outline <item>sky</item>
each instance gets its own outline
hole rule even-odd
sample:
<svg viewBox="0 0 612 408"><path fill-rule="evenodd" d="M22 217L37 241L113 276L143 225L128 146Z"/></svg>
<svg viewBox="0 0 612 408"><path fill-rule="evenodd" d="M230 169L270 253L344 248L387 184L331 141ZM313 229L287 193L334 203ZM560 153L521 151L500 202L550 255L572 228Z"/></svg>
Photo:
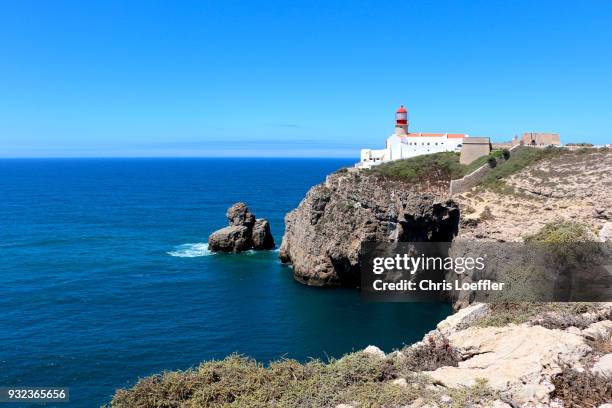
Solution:
<svg viewBox="0 0 612 408"><path fill-rule="evenodd" d="M572 1L312 1L56 1L0 1L0 157L169 157L197 156L359 157L359 148L381 148L393 129L394 111L403 103L409 111L411 132L458 132L502 141L527 131L560 132L562 142L612 143L612 0Z"/></svg>

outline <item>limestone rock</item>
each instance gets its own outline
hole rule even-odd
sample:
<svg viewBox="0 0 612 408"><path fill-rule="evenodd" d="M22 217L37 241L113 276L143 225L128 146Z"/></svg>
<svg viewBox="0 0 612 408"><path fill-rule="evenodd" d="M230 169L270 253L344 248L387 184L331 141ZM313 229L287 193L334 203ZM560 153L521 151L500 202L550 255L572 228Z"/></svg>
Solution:
<svg viewBox="0 0 612 408"><path fill-rule="evenodd" d="M472 327L449 335L449 343L458 350L464 358L457 367L447 366L425 373L445 386L454 388L474 385L479 378L487 378L489 387L503 392L519 404L548 404L554 387L551 382L552 375L558 374L562 369L556 364L560 361L576 366L580 366L580 359L590 351L582 337L558 330L551 330L539 326L512 325L504 327L488 327L482 328Z"/></svg>
<svg viewBox="0 0 612 408"><path fill-rule="evenodd" d="M599 233L599 235L600 241L605 242L612 242L612 222L606 222L602 227Z"/></svg>
<svg viewBox="0 0 612 408"><path fill-rule="evenodd" d="M417 190L418 186L397 180L380 179L366 173L345 171L329 175L325 183L312 187L298 207L285 216L286 228L280 250L281 261L293 266L294 277L300 282L317 286L358 286L360 282L360 260L364 254L363 243L368 241L387 242L408 242L417 241L450 242L457 232L459 220L459 208L453 201L432 191Z"/></svg>
<svg viewBox="0 0 612 408"><path fill-rule="evenodd" d="M226 215L230 226L241 226L252 227L256 220L255 216L251 213L246 204L242 202L238 202L233 205L227 210Z"/></svg>
<svg viewBox="0 0 612 408"><path fill-rule="evenodd" d="M250 211L245 203L240 202L233 205L228 209L226 214L229 224L229 226L216 231L211 234L208 239L209 249L214 252L229 252L236 253L251 249L261 250L266 249L272 249L275 245L268 221L264 219L257 219Z"/></svg>
<svg viewBox="0 0 612 408"><path fill-rule="evenodd" d="M587 328L581 331L581 334L586 338L590 340L604 340L609 339L612 335L612 321L608 320L604 320L592 324Z"/></svg>
<svg viewBox="0 0 612 408"><path fill-rule="evenodd" d="M599 374L603 376L612 377L612 353L608 353L600 358L594 365L591 372Z"/></svg>
<svg viewBox="0 0 612 408"><path fill-rule="evenodd" d="M264 219L257 219L253 225L252 236L253 248L257 250L261 249L266 250L272 249L275 247L275 243L273 237L271 233L270 226L268 221Z"/></svg>
<svg viewBox="0 0 612 408"><path fill-rule="evenodd" d="M407 388L408 386L407 380L404 378L396 378L398 379L392 380L392 384L396 385L403 388Z"/></svg>
<svg viewBox="0 0 612 408"><path fill-rule="evenodd" d="M479 303L480 304L475 304L460 310L438 323L437 328L442 334L447 336L458 330L465 329L471 323L486 315L490 309L489 304Z"/></svg>
<svg viewBox="0 0 612 408"><path fill-rule="evenodd" d="M371 345L368 345L363 351L363 353L376 357L383 358L385 358L385 353L379 348L375 346Z"/></svg>
<svg viewBox="0 0 612 408"><path fill-rule="evenodd" d="M251 248L252 244L249 233L250 233L249 228L245 226L228 226L212 233L209 237L208 243L210 251L219 252L239 252L247 250Z"/></svg>

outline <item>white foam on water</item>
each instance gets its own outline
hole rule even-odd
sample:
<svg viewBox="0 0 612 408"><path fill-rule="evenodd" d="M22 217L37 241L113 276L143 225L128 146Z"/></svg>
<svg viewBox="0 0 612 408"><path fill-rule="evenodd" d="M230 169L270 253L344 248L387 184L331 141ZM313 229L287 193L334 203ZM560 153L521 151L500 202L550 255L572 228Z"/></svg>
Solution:
<svg viewBox="0 0 612 408"><path fill-rule="evenodd" d="M208 249L208 243L188 243L181 245L177 246L174 251L167 252L168 255L176 257L185 257L189 258L206 256L213 255L213 252Z"/></svg>

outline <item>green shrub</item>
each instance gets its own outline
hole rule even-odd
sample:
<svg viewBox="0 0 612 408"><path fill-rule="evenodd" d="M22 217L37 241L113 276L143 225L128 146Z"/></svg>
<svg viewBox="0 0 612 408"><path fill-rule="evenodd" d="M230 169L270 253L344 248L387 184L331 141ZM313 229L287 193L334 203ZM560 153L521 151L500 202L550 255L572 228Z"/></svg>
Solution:
<svg viewBox="0 0 612 408"><path fill-rule="evenodd" d="M289 408L298 407L321 408L332 408L341 403L348 403L357 408L392 408L409 405L418 398L424 398L428 401L438 402L443 393L426 388L432 381L425 376L411 371L397 358L381 358L358 351L326 364L318 360L302 363L288 359L272 362L267 367L249 358L233 354L223 360L206 362L196 368L184 371L170 372L141 379L133 388L118 390L107 408L252 408L266 407ZM496 394L488 388L484 382L472 386L442 391L454 399L452 407L470 407L479 403L485 406L493 400ZM401 378L406 379L406 386L393 385L392 380ZM444 353L444 342L433 348Z"/></svg>
<svg viewBox="0 0 612 408"><path fill-rule="evenodd" d="M459 154L451 152L444 152L418 156L413 158L398 160L392 162L380 164L367 171L370 174L391 178L396 178L411 182L426 181L449 180L455 178L459 178L463 176L463 167L459 162Z"/></svg>
<svg viewBox="0 0 612 408"><path fill-rule="evenodd" d="M535 234L524 238L525 243L567 244L570 244L580 242L589 241L589 236L588 229L583 225L575 222L560 220L545 225L542 229Z"/></svg>

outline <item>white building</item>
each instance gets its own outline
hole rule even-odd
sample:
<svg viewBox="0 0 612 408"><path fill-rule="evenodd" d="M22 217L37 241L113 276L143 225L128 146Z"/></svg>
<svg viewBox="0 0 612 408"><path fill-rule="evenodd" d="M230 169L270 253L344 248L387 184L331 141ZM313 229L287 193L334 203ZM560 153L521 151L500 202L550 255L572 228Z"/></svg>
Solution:
<svg viewBox="0 0 612 408"><path fill-rule="evenodd" d="M386 162L413 157L425 154L441 152L460 152L463 145L463 139L470 136L463 134L439 133L408 133L408 113L403 105L396 111L396 132L386 139L386 147L383 149L362 149L360 162L355 165L360 168L369 168L375 165Z"/></svg>

